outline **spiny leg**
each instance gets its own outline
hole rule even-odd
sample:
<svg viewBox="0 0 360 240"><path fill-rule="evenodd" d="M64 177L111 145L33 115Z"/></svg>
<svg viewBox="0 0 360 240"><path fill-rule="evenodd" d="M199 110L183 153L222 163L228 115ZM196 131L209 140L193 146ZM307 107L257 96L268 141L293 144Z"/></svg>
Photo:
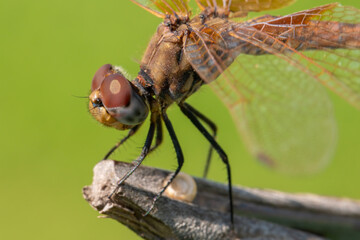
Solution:
<svg viewBox="0 0 360 240"><path fill-rule="evenodd" d="M200 122L196 117L187 107L187 105L183 104L179 104L179 106L181 110L190 120L196 127L205 137L211 144L213 147L218 153L220 157L225 164L227 169L228 179L228 186L230 205L230 218L232 227L233 229L234 220L233 203L232 190L231 173L230 166L227 155L226 154L216 141L209 133Z"/></svg>
<svg viewBox="0 0 360 240"><path fill-rule="evenodd" d="M154 207L157 201L161 196L166 189L171 183L178 174L180 171L183 165L184 159L182 151L179 143L172 125L164 109L163 108L162 112L162 116L163 120L171 138L177 156L178 164L177 168L171 177L166 184L162 189L154 198L151 206L148 210L144 215L145 216L149 214Z"/></svg>
<svg viewBox="0 0 360 240"><path fill-rule="evenodd" d="M149 153L153 152L158 146L160 146L163 141L163 134L162 125L162 121L160 116L159 115L156 121L156 137L154 146L151 147Z"/></svg>
<svg viewBox="0 0 360 240"><path fill-rule="evenodd" d="M132 174L139 166L145 158L149 151L154 135L156 125L156 117L154 117L154 114L152 114L151 119L150 125L146 140L141 152L140 156L133 162L134 165L132 169L127 172L124 177L123 177L117 182L117 186L116 187L113 191L108 197L110 200L111 198L115 192L117 192L121 185L128 177L132 175Z"/></svg>
<svg viewBox="0 0 360 240"><path fill-rule="evenodd" d="M138 125L130 129L127 135L128 136L126 136L120 141L110 149L108 153L107 153L103 159L105 160L109 158L112 153L121 145L128 139L135 134L140 127L140 125Z"/></svg>
<svg viewBox="0 0 360 240"><path fill-rule="evenodd" d="M190 111L205 123L209 126L213 133L212 132L212 136L215 140L216 139L217 131L217 127L214 122L213 122L207 117L190 105L186 103L183 104L188 108L189 112ZM211 144L210 145L208 153L205 168L203 174L203 178L206 178L208 173L209 168L211 161L213 150L213 148Z"/></svg>

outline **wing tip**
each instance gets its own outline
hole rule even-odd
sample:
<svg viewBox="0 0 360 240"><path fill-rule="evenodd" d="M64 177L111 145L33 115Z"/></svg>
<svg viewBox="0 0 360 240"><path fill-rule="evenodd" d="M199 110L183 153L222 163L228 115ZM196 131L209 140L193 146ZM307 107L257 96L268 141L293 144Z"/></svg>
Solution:
<svg viewBox="0 0 360 240"><path fill-rule="evenodd" d="M129 0L138 6L142 8L155 16L161 18L165 18L166 16L165 14L161 13L150 8L140 3L135 0Z"/></svg>

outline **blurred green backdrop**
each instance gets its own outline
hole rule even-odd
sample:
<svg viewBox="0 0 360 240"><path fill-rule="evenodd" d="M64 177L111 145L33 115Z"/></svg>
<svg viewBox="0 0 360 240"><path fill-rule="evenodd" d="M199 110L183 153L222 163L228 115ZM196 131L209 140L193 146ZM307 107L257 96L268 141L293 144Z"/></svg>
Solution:
<svg viewBox="0 0 360 240"><path fill-rule="evenodd" d="M0 5L0 77L2 93L0 127L1 136L0 185L1 193L0 204L2 208L0 222L0 237L4 239L139 239L130 230L112 220L97 219L98 213L92 209L82 197L81 188L91 183L93 166L101 159L109 148L126 133L102 127L87 112L87 100L74 97L88 95L93 74L102 64L109 63L123 66L134 77L138 70L138 62L151 36L160 20L128 1L120 0L79 0L47 1L42 0L20 1L1 0ZM291 192L311 192L319 194L360 198L359 184L360 180L360 113L336 96L332 96L339 128L339 143L333 160L325 170L316 175L304 177L293 177L280 175L255 162L244 148L229 114L220 101L207 87L190 99L191 103L213 119L219 126L219 141L230 157L235 183L251 187L268 188ZM169 113L179 137L186 159L183 171L196 176L202 175L208 144L175 106ZM176 158L168 135L162 147L145 161L146 165L175 170ZM129 161L136 157L144 140L147 127L118 151L112 158ZM328 3L324 0L302 0L287 8L276 12L284 14ZM222 182L226 182L226 171L219 158L215 158L210 171L210 179ZM360 2L355 0L339 1L341 3L360 7Z"/></svg>

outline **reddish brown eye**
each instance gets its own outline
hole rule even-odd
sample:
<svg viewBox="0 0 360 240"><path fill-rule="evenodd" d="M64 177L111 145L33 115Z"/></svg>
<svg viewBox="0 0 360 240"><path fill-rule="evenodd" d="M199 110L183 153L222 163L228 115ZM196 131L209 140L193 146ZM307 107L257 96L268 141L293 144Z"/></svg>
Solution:
<svg viewBox="0 0 360 240"><path fill-rule="evenodd" d="M120 74L116 73L117 74L113 74L106 77L105 78L101 84L100 88L100 92L102 97L102 101L105 107L108 108L124 107L128 105L130 101L131 97L131 93L132 89L129 82L125 77Z"/></svg>
<svg viewBox="0 0 360 240"><path fill-rule="evenodd" d="M110 64L106 64L104 65L98 69L93 78L91 87L91 91L95 91L94 90L99 88L102 82L106 76L106 75L111 73L112 67L112 65Z"/></svg>

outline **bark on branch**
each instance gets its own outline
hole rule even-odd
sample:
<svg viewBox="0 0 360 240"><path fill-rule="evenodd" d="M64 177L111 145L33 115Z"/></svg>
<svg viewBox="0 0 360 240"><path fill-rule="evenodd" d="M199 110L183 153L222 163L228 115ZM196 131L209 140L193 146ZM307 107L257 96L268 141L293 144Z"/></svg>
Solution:
<svg viewBox="0 0 360 240"><path fill-rule="evenodd" d="M162 188L163 181L171 172L163 170L142 166L130 177L115 195L114 200L110 201L108 197L114 188L118 179L122 177L133 165L126 163L106 160L97 164L94 169L93 185L84 187L83 192L84 198L99 212L124 224L145 239L299 239L324 239L318 236L328 237L334 239L360 239L360 202L354 200L326 197L309 194L291 194L270 190L263 190L240 187L234 187L235 231L230 231L228 195L226 185L221 184L202 179L194 178L197 184L198 192L193 203L186 203L161 197L152 212L146 217L142 216L150 206L153 198Z"/></svg>

